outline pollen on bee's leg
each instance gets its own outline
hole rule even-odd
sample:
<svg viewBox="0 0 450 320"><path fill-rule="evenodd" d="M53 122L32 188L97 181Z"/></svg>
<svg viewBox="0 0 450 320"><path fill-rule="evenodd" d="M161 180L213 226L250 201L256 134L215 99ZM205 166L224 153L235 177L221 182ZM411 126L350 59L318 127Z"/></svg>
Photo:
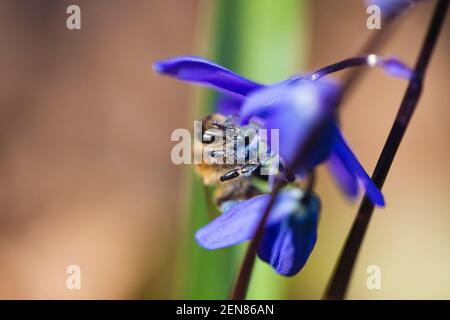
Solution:
<svg viewBox="0 0 450 320"><path fill-rule="evenodd" d="M222 182L226 181L231 180L238 177L240 175L239 170L240 169L233 169L220 177L220 181Z"/></svg>

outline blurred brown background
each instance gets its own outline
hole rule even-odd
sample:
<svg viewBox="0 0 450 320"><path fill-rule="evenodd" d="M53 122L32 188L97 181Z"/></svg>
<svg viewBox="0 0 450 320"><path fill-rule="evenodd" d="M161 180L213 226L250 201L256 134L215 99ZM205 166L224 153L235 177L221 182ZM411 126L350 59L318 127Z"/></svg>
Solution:
<svg viewBox="0 0 450 320"><path fill-rule="evenodd" d="M182 169L170 162L170 134L174 128L189 127L193 90L184 84L154 75L150 65L154 60L177 55L202 53L199 36L207 18L206 1L188 0L142 0L50 1L0 0L0 59L2 67L0 85L0 298L172 298L172 277L183 188ZM422 98L384 188L388 208L377 211L367 235L352 283L349 298L450 298L450 235L449 108L449 21L448 17L430 66ZM379 70L368 73L358 84L342 115L344 133L368 171L372 171L406 87L403 81L387 77ZM372 31L365 29L365 8L360 0L330 1L311 1L309 69L313 69L355 54ZM293 295L297 298L319 298L332 269L358 206L349 206L323 169L318 192L325 198L318 244L305 270L295 278L296 286ZM399 22L383 54L396 56L413 66L428 23L434 0L413 10ZM69 32L66 27L66 9L69 4L78 4L82 11L82 30ZM371 264L380 265L382 272L382 291L366 290L366 267ZM67 265L79 264L82 274L82 290L68 290L65 285Z"/></svg>

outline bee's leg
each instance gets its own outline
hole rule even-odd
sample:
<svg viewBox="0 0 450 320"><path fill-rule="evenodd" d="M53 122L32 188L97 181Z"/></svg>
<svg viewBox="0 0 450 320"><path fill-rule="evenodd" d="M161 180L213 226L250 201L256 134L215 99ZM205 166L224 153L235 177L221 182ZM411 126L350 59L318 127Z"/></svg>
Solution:
<svg viewBox="0 0 450 320"><path fill-rule="evenodd" d="M260 165L259 163L248 163L244 165L240 168L241 173L245 176L248 176L252 174Z"/></svg>
<svg viewBox="0 0 450 320"><path fill-rule="evenodd" d="M208 143L213 142L216 138L223 137L223 132L220 131L216 129L217 130L212 129L208 129L203 133L202 140L204 143Z"/></svg>
<svg viewBox="0 0 450 320"><path fill-rule="evenodd" d="M236 168L238 169L234 169L226 173L220 177L220 181L222 182L226 181L231 180L238 177L240 174L240 169Z"/></svg>

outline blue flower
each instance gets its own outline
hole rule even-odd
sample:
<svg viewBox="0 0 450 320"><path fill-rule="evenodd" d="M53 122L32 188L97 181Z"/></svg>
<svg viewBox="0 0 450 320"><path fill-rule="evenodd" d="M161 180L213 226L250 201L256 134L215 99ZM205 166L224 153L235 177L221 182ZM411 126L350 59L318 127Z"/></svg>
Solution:
<svg viewBox="0 0 450 320"><path fill-rule="evenodd" d="M372 203L381 206L385 206L383 196L359 162L347 144L338 127L336 110L341 98L341 88L335 83L321 78L325 75L335 71L344 69L347 65L351 66L362 65L379 66L392 75L408 79L411 75L411 70L395 59L383 59L373 54L366 57L353 58L343 62L323 68L312 74L293 77L284 81L270 85L263 85L240 76L233 72L208 60L197 57L183 56L156 62L153 68L159 73L213 88L229 97L222 101L221 108L228 113L237 112L243 125L251 119L262 120L264 129L279 129L279 153L283 161L288 164L292 161L299 146L306 142L307 135L320 117L326 115L327 123L315 142L315 146L309 154L294 168L297 175L304 176L315 166L326 161L332 175L343 192L352 199L356 198L362 186Z"/></svg>
<svg viewBox="0 0 450 320"><path fill-rule="evenodd" d="M317 239L317 230L320 207L320 200L312 193L306 199L301 189L288 189L280 192L277 196L276 201L266 224L264 234L258 250L258 257L271 265L277 273L286 276L293 276L301 270L307 261L313 249ZM271 195L260 195L234 205L204 227L197 231L195 238L200 245L207 249L218 249L234 245L251 239L254 235Z"/></svg>

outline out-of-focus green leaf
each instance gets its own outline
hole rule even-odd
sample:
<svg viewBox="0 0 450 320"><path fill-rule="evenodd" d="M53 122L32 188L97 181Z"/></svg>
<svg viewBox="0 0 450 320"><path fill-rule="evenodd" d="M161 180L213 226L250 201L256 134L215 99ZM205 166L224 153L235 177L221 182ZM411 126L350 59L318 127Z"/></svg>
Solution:
<svg viewBox="0 0 450 320"><path fill-rule="evenodd" d="M262 82L271 83L282 80L294 74L301 72L306 62L308 39L308 4L306 0L284 0L280 1L264 0L243 0L240 14L248 23L247 28L242 30L242 36L240 40L246 49L242 51L240 58L241 71L248 76ZM247 298L252 299L281 299L287 297L289 279L276 274L268 265L258 259L255 264Z"/></svg>
<svg viewBox="0 0 450 320"><path fill-rule="evenodd" d="M214 43L212 52L209 56L212 60L259 82L268 83L279 81L295 73L300 72L305 60L307 41L307 0L216 0L214 4L212 22L213 31L209 43ZM204 192L200 179L190 176L190 184L189 201L185 240L180 247L183 256L179 261L178 271L181 275L181 284L177 286L177 297L191 299L223 299L228 297L240 265L245 245L213 251L207 251L197 245L194 240L195 231L208 222ZM248 297L249 299L268 298L278 299L286 297L287 280L274 273L269 266L259 261L255 266ZM202 99L199 117L212 111L214 107L215 95L207 92Z"/></svg>

